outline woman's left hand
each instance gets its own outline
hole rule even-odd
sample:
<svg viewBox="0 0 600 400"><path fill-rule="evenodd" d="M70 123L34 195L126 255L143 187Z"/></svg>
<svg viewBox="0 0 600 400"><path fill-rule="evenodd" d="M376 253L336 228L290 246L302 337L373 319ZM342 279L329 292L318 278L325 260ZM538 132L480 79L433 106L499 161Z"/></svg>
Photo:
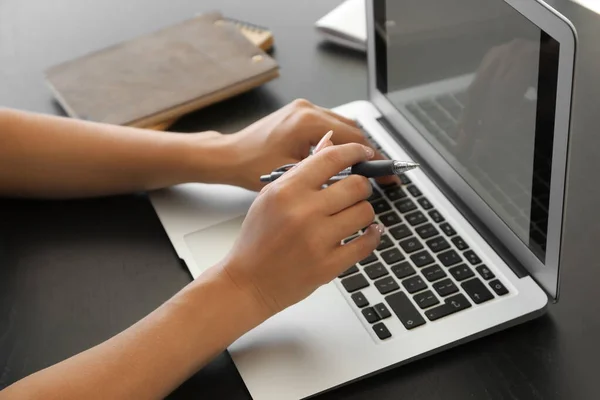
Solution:
<svg viewBox="0 0 600 400"><path fill-rule="evenodd" d="M264 185L259 179L261 175L269 174L275 169L286 164L297 163L309 156L311 147L316 146L325 133L332 130L331 142L336 145L348 143L357 143L372 147L355 123L351 120L315 105L305 100L296 100L291 103L240 131L230 136L228 140L233 151L237 172L232 172L226 183L257 191L261 190ZM383 183L398 181L397 177L387 177L379 180ZM375 151L375 159L384 159L383 155Z"/></svg>

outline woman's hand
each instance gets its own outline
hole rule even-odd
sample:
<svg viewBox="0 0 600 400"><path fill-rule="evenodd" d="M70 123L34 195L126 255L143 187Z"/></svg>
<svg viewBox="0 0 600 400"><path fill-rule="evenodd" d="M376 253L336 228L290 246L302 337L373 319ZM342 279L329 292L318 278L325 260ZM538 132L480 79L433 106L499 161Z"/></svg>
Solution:
<svg viewBox="0 0 600 400"><path fill-rule="evenodd" d="M370 145L360 130L353 121L338 115L330 111L314 105L305 100L297 100L249 126L236 134L226 135L236 167L226 178L226 183L257 191L265 185L259 181L261 175L269 174L273 170L285 164L296 163L308 157L312 146L316 145L323 135L331 129L334 133L332 139L333 144L358 143L366 146ZM383 183L388 183L398 178L389 177L382 179ZM384 159L381 154L375 152L374 159Z"/></svg>
<svg viewBox="0 0 600 400"><path fill-rule="evenodd" d="M374 158L374 151L370 148L356 143L334 146L326 136L318 147L320 151L302 162L276 181L267 185L261 192L249 210L237 242L221 266L223 275L251 298L265 319L305 298L320 286L328 282L353 265L366 257L378 246L383 228L378 225L371 225L374 220L374 210L366 199L372 194L372 186L366 178L357 175L351 176L322 189L331 176L351 165ZM341 240L369 226L362 236L346 244L341 244Z"/></svg>

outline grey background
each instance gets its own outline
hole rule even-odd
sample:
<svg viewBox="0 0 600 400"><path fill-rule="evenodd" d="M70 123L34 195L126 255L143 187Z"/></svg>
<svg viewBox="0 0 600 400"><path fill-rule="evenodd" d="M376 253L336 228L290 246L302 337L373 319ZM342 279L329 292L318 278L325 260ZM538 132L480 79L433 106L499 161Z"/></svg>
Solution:
<svg viewBox="0 0 600 400"><path fill-rule="evenodd" d="M76 201L52 201L0 200L0 388L96 344L130 326L191 281L188 273L180 264L145 194ZM596 312L600 274L597 265L597 243L600 236L597 207L600 197L594 178L599 169L597 151L600 56L600 16L570 2L555 0L556 6L574 21L581 40L577 62L572 143L565 250L560 303L551 306L547 315L535 321L516 327L348 386L319 397L325 399L589 399L597 398L596 372L600 318ZM312 24L341 1L335 0L304 1L234 0L132 0L125 2L114 0L0 0L0 105L47 113L60 114L43 82L42 71L50 65L173 23L199 12L217 9L227 15L267 26L275 32L276 48L274 55L282 67L280 78L255 91L186 117L174 128L185 131L215 129L230 133L300 96L328 107L367 97L365 56L320 43ZM174 392L171 398L210 398L249 399L248 394L226 352Z"/></svg>

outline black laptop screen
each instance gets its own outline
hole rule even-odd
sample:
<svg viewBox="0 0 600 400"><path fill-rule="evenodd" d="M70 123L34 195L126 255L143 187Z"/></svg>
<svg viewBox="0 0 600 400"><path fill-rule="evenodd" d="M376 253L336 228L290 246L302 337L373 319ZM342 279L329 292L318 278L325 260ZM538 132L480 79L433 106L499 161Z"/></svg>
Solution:
<svg viewBox="0 0 600 400"><path fill-rule="evenodd" d="M502 0L374 0L376 75L378 89L415 127L541 261L545 261L558 66L559 44Z"/></svg>

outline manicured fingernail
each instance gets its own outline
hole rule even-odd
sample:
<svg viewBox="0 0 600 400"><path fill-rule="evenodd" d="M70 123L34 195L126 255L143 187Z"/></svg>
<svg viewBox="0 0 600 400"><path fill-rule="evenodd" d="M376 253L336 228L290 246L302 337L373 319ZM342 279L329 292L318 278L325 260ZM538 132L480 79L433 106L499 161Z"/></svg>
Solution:
<svg viewBox="0 0 600 400"><path fill-rule="evenodd" d="M374 150L371 148L367 146L363 146L363 147L365 150L367 157L370 159L374 157Z"/></svg>
<svg viewBox="0 0 600 400"><path fill-rule="evenodd" d="M384 225L380 224L375 224L375 228L380 235L383 235L384 233Z"/></svg>
<svg viewBox="0 0 600 400"><path fill-rule="evenodd" d="M324 135L315 148L313 153L315 154L321 150L326 147L332 136L333 132L334 131L330 130Z"/></svg>

